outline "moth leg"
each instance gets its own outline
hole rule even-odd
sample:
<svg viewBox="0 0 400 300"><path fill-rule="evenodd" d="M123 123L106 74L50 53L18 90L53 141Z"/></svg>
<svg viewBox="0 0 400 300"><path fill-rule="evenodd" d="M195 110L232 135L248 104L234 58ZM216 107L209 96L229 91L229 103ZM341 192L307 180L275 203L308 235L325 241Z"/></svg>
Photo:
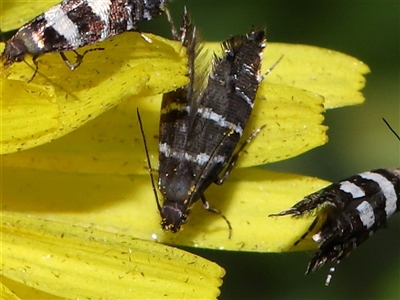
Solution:
<svg viewBox="0 0 400 300"><path fill-rule="evenodd" d="M265 73L261 76L260 81L261 82L268 74L272 72L272 71L280 62L283 58L283 54L269 69L265 71Z"/></svg>
<svg viewBox="0 0 400 300"><path fill-rule="evenodd" d="M315 193L307 196L302 200L297 203L291 208L282 212L274 214L270 214L269 217L277 217L287 215L291 215L294 217L299 217L305 214L310 213L315 209L323 205L328 206L332 214L336 211L331 209L336 207L334 200L330 199L327 195L333 197L335 196L328 193L324 196L322 190ZM307 230L304 234L302 234L300 238L294 242L293 246L297 245L308 236L310 235L315 228L319 221L319 217L317 215L316 217Z"/></svg>
<svg viewBox="0 0 400 300"><path fill-rule="evenodd" d="M201 199L203 204L204 209L210 212L220 216L224 219L227 224L229 229L229 233L228 238L230 239L232 236L232 227L230 222L225 215L224 215L218 210L210 206L209 202L206 199L204 195L201 195Z"/></svg>
<svg viewBox="0 0 400 300"><path fill-rule="evenodd" d="M223 183L227 178L236 165L240 154L244 149L260 132L260 131L266 127L266 125L264 125L259 128L253 131L251 135L246 139L240 147L232 156L227 163L227 166L225 170L223 170L219 177L214 183L219 185L223 184Z"/></svg>
<svg viewBox="0 0 400 300"><path fill-rule="evenodd" d="M30 83L34 78L38 72L38 64L37 60L38 56L34 56L32 59L33 62L35 66L35 68L34 72L32 76L28 81L27 83Z"/></svg>
<svg viewBox="0 0 400 300"><path fill-rule="evenodd" d="M305 233L297 240L293 243L293 246L295 246L297 245L303 240L313 231L319 220L319 219L320 218L316 217Z"/></svg>
<svg viewBox="0 0 400 300"><path fill-rule="evenodd" d="M175 26L174 23L172 16L169 9L166 7L165 6L164 10L167 17L167 19L171 27L172 36L174 40L179 40L180 38L180 36L179 36ZM184 8L184 15L183 20L185 20L186 15L187 17L187 11L185 6ZM186 28L188 27L184 27L182 24L182 28Z"/></svg>
<svg viewBox="0 0 400 300"><path fill-rule="evenodd" d="M85 55L89 52L100 50L105 50L105 48L101 48L101 47L99 48L95 48L86 50L83 54L79 54L77 51L73 50L73 51L76 55L76 59L75 63L71 63L64 53L62 52L59 53L63 60L65 64L69 67L71 71L75 70L76 68L80 66L82 62Z"/></svg>

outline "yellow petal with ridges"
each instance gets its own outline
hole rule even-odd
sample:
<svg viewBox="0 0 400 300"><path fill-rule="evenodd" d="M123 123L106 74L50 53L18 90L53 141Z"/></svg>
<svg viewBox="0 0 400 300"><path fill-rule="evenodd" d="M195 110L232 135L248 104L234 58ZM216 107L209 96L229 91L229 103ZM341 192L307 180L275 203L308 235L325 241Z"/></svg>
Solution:
<svg viewBox="0 0 400 300"><path fill-rule="evenodd" d="M20 300L20 298L12 291L5 285L3 283L3 279L4 278L0 277L1 283L0 281L1 289L1 293L0 295L2 300Z"/></svg>
<svg viewBox="0 0 400 300"><path fill-rule="evenodd" d="M58 3L60 3L60 0L48 0L44 1L1 1L1 30L4 32L16 29L20 27L29 21Z"/></svg>
<svg viewBox="0 0 400 300"><path fill-rule="evenodd" d="M49 294L34 288L35 287L28 286L22 283L15 281L1 275L0 279L3 284L12 291L16 291L14 292L18 294L19 299L39 299L43 300L47 299L52 300L60 300L64 298L58 297L54 295Z"/></svg>
<svg viewBox="0 0 400 300"><path fill-rule="evenodd" d="M148 143L148 147L154 168L158 165L158 124L161 96L157 95L123 102L117 107L109 111L72 133L57 140L52 143L3 157L3 166L58 170L65 172L127 174L142 174L146 173L145 153L136 115L136 107L140 108ZM295 156L321 145L327 141L326 132L327 127L322 125L323 117L323 98L313 93L286 86L266 84L260 88L261 94L269 95L265 98L259 98L245 133L244 137L249 136L254 129L267 125L248 146L239 161L238 167L252 166L280 160ZM17 126L14 121L10 119L12 126ZM36 122L40 124L47 124L42 122Z"/></svg>
<svg viewBox="0 0 400 300"><path fill-rule="evenodd" d="M2 108L3 130L6 134L2 136L2 153L9 153L33 147L48 142L73 130L124 100L137 101L137 97L166 92L187 83L184 49L177 43L149 35L153 41L150 45L137 33L127 33L102 43L107 50L90 52L85 58L85 63L73 72L68 70L57 54L46 54L40 58L40 70L45 77L37 75L33 82L27 84L26 80L33 74L31 69L22 63L14 64L7 72L11 72L7 79L2 78ZM355 59L340 53L316 47L282 44L277 47L273 44L269 44L263 66L272 64L272 60L284 55L281 61L262 83L257 98L265 99L273 105L280 99L307 107L315 106L315 100L319 94L325 97L324 107L328 108L359 103L364 99L359 91L365 83L362 74L368 72L368 67ZM310 143L310 148L325 143L326 137L321 135L315 141ZM293 89L288 92L289 87L281 84L286 84L311 91L308 99L302 95L308 92ZM322 69L318 70L318 64L325 60L327 61ZM254 115L263 107L256 103ZM255 128L250 120L247 133ZM150 109L158 113L160 103ZM268 126L268 121L258 118L259 122ZM300 154L295 152L291 155L282 154L282 158ZM271 83L280 83L281 89L277 84L272 90ZM98 64L97 61L107 61L107 64ZM305 59L294 54L305 54ZM320 106L316 111L322 111ZM328 60L328 56L335 57ZM323 131L321 126L318 131Z"/></svg>
<svg viewBox="0 0 400 300"><path fill-rule="evenodd" d="M361 61L349 55L325 48L307 45L268 42L263 54L263 64L262 73L266 73L269 68L271 67L282 57L280 61L271 72L267 76L261 86L267 82L270 83L289 86L310 91L321 95L325 98L324 107L328 109L344 106L359 104L365 100L360 90L365 86L365 78L363 75L370 72L369 67ZM209 56L214 52L221 53L221 46L217 43L207 43L206 52Z"/></svg>
<svg viewBox="0 0 400 300"><path fill-rule="evenodd" d="M127 33L112 39L108 40L101 44L108 50L90 52L85 57L81 66L72 72L65 65L58 54L48 54L41 56L38 60L40 73L29 83L25 82L33 75L33 70L23 63L16 63L3 72L8 73L8 78L1 78L2 91L1 100L2 129L4 133L1 138L1 148L2 154L28 149L51 141L72 131L123 101L134 101L132 97L160 94L174 89L187 83L188 79L185 75L187 71L185 49L178 43L148 34L153 43L148 43L137 33Z"/></svg>
<svg viewBox="0 0 400 300"><path fill-rule="evenodd" d="M365 85L365 78L363 75L370 72L369 67L365 64L352 56L332 50L308 45L303 45L276 43L268 44L270 54L267 50L264 55L269 56L264 63L264 67L268 67L280 54L284 57L274 71L269 74L271 83L287 85L311 91L324 96L325 100L324 107L328 109L350 105L361 104L365 99L363 95L360 91Z"/></svg>
<svg viewBox="0 0 400 300"><path fill-rule="evenodd" d="M223 212L232 224L233 230L232 239L228 239L228 226L222 218L204 210L200 201L194 207L187 223L179 234L166 233L161 230L159 215L148 175L79 174L75 173L3 167L3 211L17 211L34 216L136 237L142 239L151 240L157 237L158 241L174 244L216 249L268 252L277 252L315 248L315 243L305 243L296 248L292 249L293 244L307 229L314 217L295 219L288 217L272 218L267 215L279 212L290 207L304 196L325 186L328 182L304 176L271 172L262 169L250 168L235 169L225 183L221 186L212 185L205 193L210 204Z"/></svg>
<svg viewBox="0 0 400 300"><path fill-rule="evenodd" d="M153 44L149 44L136 33L128 33L117 37L119 48L112 40L108 42L112 51L97 51L89 53L85 58L85 63L72 73L66 67L57 54L48 54L41 57L41 65L50 60L47 64L57 71L52 79L52 83L63 82L62 86L50 85L48 80L39 75L29 84L3 79L2 112L4 133L6 133L2 138L2 153L9 153L46 143L71 131L122 101L139 101L139 96L167 92L187 82L184 50L179 44L149 35L154 40ZM316 62L305 62L312 66L320 60L329 60L325 56L335 54L334 64L330 69L328 63L324 67L326 74L320 71L318 80L313 80L317 73L313 67L309 70L300 63L297 67L286 63L302 61L300 56L291 58L288 54L284 54L284 58L261 84L254 113L258 122L250 121L247 134L260 125L268 125L268 115L263 118L257 117L257 112L264 112L279 101L293 103L293 111L299 105L307 109L314 107L314 113L309 116L317 116L316 112L322 112L321 101L317 94L324 96L326 108L359 103L364 99L358 91L364 84L363 74L369 69L359 61L346 55L315 47L285 44L287 47L280 45L279 49L288 49L289 54L294 46L298 52L311 51L307 57L316 57ZM117 59L111 54L120 49L124 49L130 43L129 38L134 38L136 46L131 58L127 58L126 65L117 67L118 71L112 70L104 64L100 69L96 67L96 59L111 61ZM29 78L33 72L25 64L13 64L14 69L24 69L24 76L16 71L12 73L14 78ZM144 108L159 114L159 101L144 104ZM272 59L278 58L285 51L279 50L275 54L265 55L266 59L263 65L270 65ZM313 147L326 143L326 137L322 134L309 144ZM318 123L314 123L315 129L309 128L305 130L309 132L316 130L320 132L326 130L318 124L323 121L320 115ZM148 61L139 56L149 52L153 53ZM312 92L290 89L290 85L297 86ZM298 150L289 156L284 153L281 157L289 157L302 153ZM290 78L290 71L298 76L291 81L284 78ZM259 104L265 99L270 104ZM335 90L332 95L324 91ZM274 45L270 43L268 48L273 50ZM281 82L272 88L271 83ZM349 66L359 66L352 71ZM105 55L102 59L95 55ZM151 131L158 132L155 126ZM246 164L242 163L244 167L254 163ZM103 76L96 73L100 70ZM111 63L114 67L119 63ZM171 65L171 59L176 62ZM285 82L288 86L280 85ZM14 93L18 87L18 94ZM272 115L273 111L266 112ZM341 60L343 65L339 68ZM151 48L157 44L157 48ZM117 57L125 57L121 54ZM296 79L300 77L304 80Z"/></svg>
<svg viewBox="0 0 400 300"><path fill-rule="evenodd" d="M42 291L66 299L90 298L95 299L174 299L182 298L195 299L212 299L218 296L224 270L217 265L202 258L181 250L156 243L139 240L128 235L117 234L60 222L46 220L13 212L2 212L2 275L13 280Z"/></svg>

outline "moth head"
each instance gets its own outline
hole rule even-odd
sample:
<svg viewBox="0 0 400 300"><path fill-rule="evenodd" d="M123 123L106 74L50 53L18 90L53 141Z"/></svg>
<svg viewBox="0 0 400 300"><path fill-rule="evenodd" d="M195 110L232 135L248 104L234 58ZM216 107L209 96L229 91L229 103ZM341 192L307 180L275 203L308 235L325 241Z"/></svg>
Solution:
<svg viewBox="0 0 400 300"><path fill-rule="evenodd" d="M6 68L15 62L19 62L23 61L25 57L28 52L28 50L25 44L22 40L15 38L16 39L13 38L7 42L3 53L1 57Z"/></svg>
<svg viewBox="0 0 400 300"><path fill-rule="evenodd" d="M186 223L188 215L185 207L176 203L171 203L165 204L164 202L164 206L161 208L160 213L162 219L161 224L161 226L164 231L170 231L174 233L175 233L179 232L182 224Z"/></svg>

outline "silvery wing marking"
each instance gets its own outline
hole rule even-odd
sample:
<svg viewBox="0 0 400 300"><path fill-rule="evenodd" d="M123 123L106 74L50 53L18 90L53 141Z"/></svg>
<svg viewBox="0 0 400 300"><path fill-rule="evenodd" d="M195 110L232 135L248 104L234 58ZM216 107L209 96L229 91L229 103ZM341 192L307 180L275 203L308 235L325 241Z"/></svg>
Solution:
<svg viewBox="0 0 400 300"><path fill-rule="evenodd" d="M328 262L339 262L358 246L369 238L378 229L386 225L387 219L395 212L400 211L400 168L394 169L378 169L361 173L338 182L309 195L289 209L273 216L291 215L300 216L309 213L315 209L322 208L321 213L325 214L326 218L318 232L311 237L318 245L319 250L315 253L308 266L306 273L317 270ZM307 232L295 244L297 244L313 230L318 221L318 216ZM331 275L328 275L326 285L330 282Z"/></svg>
<svg viewBox="0 0 400 300"><path fill-rule="evenodd" d="M1 57L6 68L15 62L19 62L23 60L27 54L32 55L35 63L36 58L43 54L50 52L62 52L76 49L83 46L93 44L114 36L126 31L135 29L138 24L151 19L159 15L163 12L165 4L168 0L65 0L35 18L21 27L13 37L6 42L5 49ZM77 65L68 64L71 67L77 68Z"/></svg>
<svg viewBox="0 0 400 300"><path fill-rule="evenodd" d="M176 116L162 114L160 122L160 137L159 188L164 197L163 207L161 209L162 225L163 229L177 232L186 220L192 204L201 198L204 208L219 215L221 213L209 205L204 195L205 190L213 183L222 183L233 167L237 158L235 150L252 111L256 94L260 81L261 55L266 43L264 30L253 30L246 36L236 36L223 43L224 54L222 58L214 58L211 72L206 87L201 91L193 91L193 83L197 75L191 77L192 86L183 93L178 91L180 95L167 95L163 101L162 110L165 111L165 103L180 108L179 112L175 111ZM200 95L198 99L194 99L193 95ZM189 55L189 61L194 58ZM171 123L162 124L167 121ZM187 96L191 94L192 98Z"/></svg>

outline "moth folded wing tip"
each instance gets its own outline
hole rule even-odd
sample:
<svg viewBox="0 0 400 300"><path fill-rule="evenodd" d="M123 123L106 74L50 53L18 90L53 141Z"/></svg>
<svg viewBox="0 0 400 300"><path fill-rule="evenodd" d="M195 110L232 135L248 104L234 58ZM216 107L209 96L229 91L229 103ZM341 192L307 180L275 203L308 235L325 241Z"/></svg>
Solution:
<svg viewBox="0 0 400 300"><path fill-rule="evenodd" d="M271 217L278 217L288 215L292 215L292 217L298 217L304 214L305 213L301 212L294 208L290 208L290 209L282 211L278 213L269 214L268 216Z"/></svg>
<svg viewBox="0 0 400 300"><path fill-rule="evenodd" d="M247 33L246 38L252 41L255 41L261 44L265 44L266 42L266 27L262 27L260 28L252 28L248 34ZM265 47L265 46L266 45L262 46Z"/></svg>
<svg viewBox="0 0 400 300"><path fill-rule="evenodd" d="M318 251L313 257L308 265L306 270L305 275L307 275L312 272L314 272L320 268L325 264L327 260L327 256L323 255L324 254L320 251Z"/></svg>

